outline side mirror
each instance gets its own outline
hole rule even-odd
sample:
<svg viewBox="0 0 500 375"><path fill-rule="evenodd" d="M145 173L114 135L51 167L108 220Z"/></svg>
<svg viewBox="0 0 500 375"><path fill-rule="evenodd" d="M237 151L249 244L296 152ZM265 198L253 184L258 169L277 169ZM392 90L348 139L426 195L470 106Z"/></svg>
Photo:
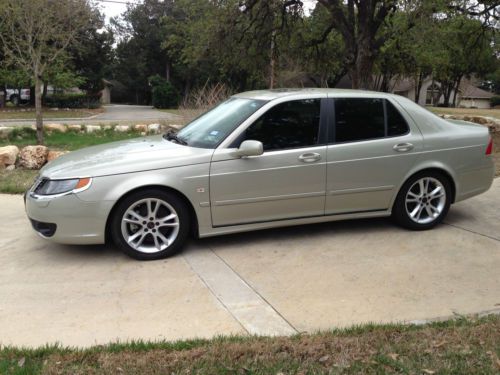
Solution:
<svg viewBox="0 0 500 375"><path fill-rule="evenodd" d="M235 151L234 155L240 157L258 156L263 154L263 146L262 142L254 140L247 140L242 142L239 148Z"/></svg>

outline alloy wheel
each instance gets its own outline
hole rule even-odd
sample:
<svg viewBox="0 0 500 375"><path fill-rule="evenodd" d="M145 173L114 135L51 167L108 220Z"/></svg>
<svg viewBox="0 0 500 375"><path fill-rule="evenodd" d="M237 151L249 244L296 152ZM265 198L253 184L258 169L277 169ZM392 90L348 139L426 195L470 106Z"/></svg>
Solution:
<svg viewBox="0 0 500 375"><path fill-rule="evenodd" d="M123 237L130 247L142 253L155 253L163 251L171 245L178 236L180 223L178 214L172 206L163 200L156 198L147 198L134 202L125 212L121 220L121 231Z"/></svg>
<svg viewBox="0 0 500 375"><path fill-rule="evenodd" d="M427 224L431 223L439 217L445 208L446 204L446 190L442 183L438 179L431 177L423 177L415 182L408 190L405 199L406 212L411 220L419 224Z"/></svg>

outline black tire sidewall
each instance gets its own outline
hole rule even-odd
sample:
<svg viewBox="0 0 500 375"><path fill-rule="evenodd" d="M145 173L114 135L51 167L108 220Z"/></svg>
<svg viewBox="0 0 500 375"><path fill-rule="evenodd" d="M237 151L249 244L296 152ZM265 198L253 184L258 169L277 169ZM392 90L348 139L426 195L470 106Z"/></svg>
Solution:
<svg viewBox="0 0 500 375"><path fill-rule="evenodd" d="M452 194L451 184L449 178L443 174L435 171L425 171L416 174L411 177L404 183L399 192L392 210L392 217L400 226L413 230L425 230L430 229L441 223L448 213L451 204ZM444 186L446 194L446 201L442 212L432 223L422 224L417 223L411 219L406 211L405 202L407 193L411 186L418 180L425 177L429 177L437 179Z"/></svg>
<svg viewBox="0 0 500 375"><path fill-rule="evenodd" d="M137 260L153 260L162 259L173 255L179 252L182 248L187 240L190 229L190 218L189 209L183 199L176 194L158 189L145 189L131 194L118 203L112 214L110 229L112 238L117 247L126 254ZM155 198L160 199L170 204L175 210L179 218L179 233L173 243L166 249L162 251L154 253L144 253L131 248L123 237L121 230L121 220L126 210L135 202L148 198Z"/></svg>

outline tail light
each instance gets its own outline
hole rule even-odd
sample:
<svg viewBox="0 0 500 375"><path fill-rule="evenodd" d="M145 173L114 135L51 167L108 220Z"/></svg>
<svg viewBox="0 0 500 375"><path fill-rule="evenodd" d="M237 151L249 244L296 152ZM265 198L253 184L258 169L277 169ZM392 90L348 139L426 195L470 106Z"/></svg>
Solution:
<svg viewBox="0 0 500 375"><path fill-rule="evenodd" d="M491 155L493 150L493 139L490 137L488 145L486 149L486 150L485 154L487 155Z"/></svg>

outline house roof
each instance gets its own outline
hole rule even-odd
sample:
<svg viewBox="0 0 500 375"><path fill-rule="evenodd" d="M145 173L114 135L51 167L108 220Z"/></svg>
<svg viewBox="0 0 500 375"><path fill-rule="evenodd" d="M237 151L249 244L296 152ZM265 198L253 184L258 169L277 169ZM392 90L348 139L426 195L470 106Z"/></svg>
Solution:
<svg viewBox="0 0 500 375"><path fill-rule="evenodd" d="M481 89L477 87L470 84L464 84L461 88L461 97L463 98L480 99L489 99L494 96L494 94L490 92Z"/></svg>

